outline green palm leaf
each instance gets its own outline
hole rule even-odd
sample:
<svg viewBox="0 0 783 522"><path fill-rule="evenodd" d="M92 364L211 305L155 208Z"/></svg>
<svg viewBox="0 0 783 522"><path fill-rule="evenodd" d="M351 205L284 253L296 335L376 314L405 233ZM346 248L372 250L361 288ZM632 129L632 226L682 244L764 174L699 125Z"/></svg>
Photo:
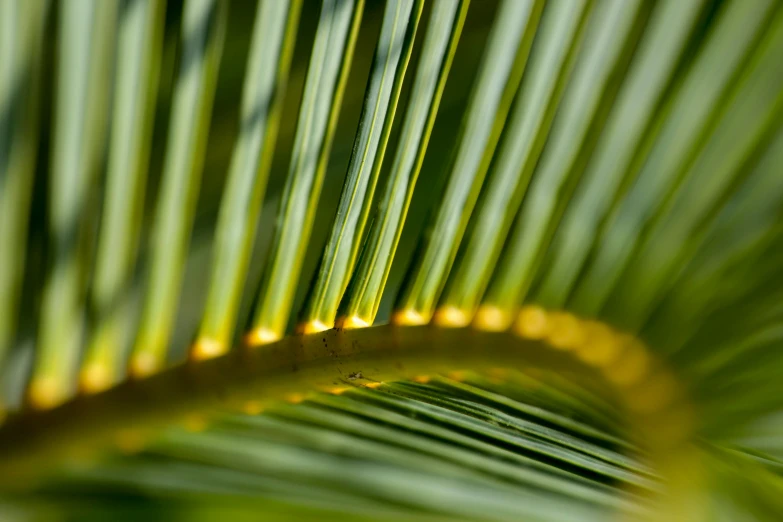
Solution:
<svg viewBox="0 0 783 522"><path fill-rule="evenodd" d="M0 414L0 517L4 520L204 519L263 520L778 520L783 514L782 256L783 252L783 8L773 0L503 0L471 3L466 0L261 0L257 2L121 0L0 1Z"/></svg>

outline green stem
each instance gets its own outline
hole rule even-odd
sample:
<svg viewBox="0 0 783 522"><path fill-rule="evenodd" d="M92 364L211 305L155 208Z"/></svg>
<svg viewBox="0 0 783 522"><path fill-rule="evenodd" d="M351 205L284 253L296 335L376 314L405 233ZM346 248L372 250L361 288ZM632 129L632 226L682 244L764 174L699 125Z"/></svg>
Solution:
<svg viewBox="0 0 783 522"><path fill-rule="evenodd" d="M628 380L626 369L632 362L622 350L618 357L623 366L601 365L568 348L550 349L551 343L568 330L557 330L555 321L560 315L549 315L550 333L544 340L532 340L525 332L524 326L514 332L489 332L471 329L442 329L429 326L399 327L390 325L350 330L332 330L313 335L290 336L261 350L236 350L222 356L176 367L139 381L128 381L100 394L80 397L58 408L44 412L23 412L11 417L0 429L0 485L10 489L30 487L55 464L75 459L81 460L116 445L127 450L129 445L141 444L158 429L196 415L206 416L232 410L259 410L276 401L285 400L299 403L309 393L324 391L340 392L348 387L374 387L383 382L462 370L486 372L496 368L527 370L533 368L554 372L560 377L580 384L622 407L638 408L630 398L650 399L648 391L657 392L660 372L648 371L648 378L637 375L637 381ZM648 448L670 452L681 449L683 438L663 440L659 435L661 423L671 420L669 407L630 411L630 426L638 430ZM629 392L620 394L601 376L607 372ZM583 349L592 350L597 346L584 344ZM639 354L629 346L627 354Z"/></svg>

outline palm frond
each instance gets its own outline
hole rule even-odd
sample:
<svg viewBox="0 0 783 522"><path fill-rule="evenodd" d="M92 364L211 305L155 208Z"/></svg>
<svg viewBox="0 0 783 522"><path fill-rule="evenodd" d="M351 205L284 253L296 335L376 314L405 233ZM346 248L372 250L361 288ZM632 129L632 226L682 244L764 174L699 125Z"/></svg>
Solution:
<svg viewBox="0 0 783 522"><path fill-rule="evenodd" d="M261 0L257 2L124 0L0 1L0 394L0 518L14 520L127 518L317 520L608 520L776 520L781 517L783 324L783 177L783 7L774 0L502 0L472 3L467 0Z"/></svg>

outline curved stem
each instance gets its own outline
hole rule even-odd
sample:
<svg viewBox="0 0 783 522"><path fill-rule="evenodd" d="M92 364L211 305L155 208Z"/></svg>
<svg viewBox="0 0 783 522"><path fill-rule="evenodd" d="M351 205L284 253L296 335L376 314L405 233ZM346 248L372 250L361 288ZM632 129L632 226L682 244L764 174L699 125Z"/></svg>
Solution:
<svg viewBox="0 0 783 522"><path fill-rule="evenodd" d="M13 490L29 487L55 464L75 459L84 460L100 451L116 446L123 450L139 450L154 430L178 422L227 410L257 412L275 400L301 401L306 393L322 391L338 392L348 386L374 387L376 383L456 370L487 371L495 368L548 370L584 385L625 410L632 432L637 436L672 491L676 487L678 505L687 500L679 488L685 481L693 492L694 466L690 445L689 412L673 378L637 340L615 332L602 324L582 320L561 312L548 313L536 307L523 308L512 331L494 332L472 328L404 327L388 325L353 330L338 329L310 335L288 337L259 349L236 350L214 359L190 362L139 381L128 381L100 394L80 397L52 410L23 412L10 417L0 429L0 488ZM685 520L680 509L672 520Z"/></svg>
<svg viewBox="0 0 783 522"><path fill-rule="evenodd" d="M557 370L591 382L600 388L596 374L563 353L544 349L541 342L520 340L509 334L426 327L379 326L357 330L332 330L313 335L291 336L260 349L234 351L218 358L181 365L145 379L125 382L103 393L80 397L50 411L27 411L11 416L0 429L0 485L17 476L50 467L53 461L90 452L112 444L127 431L147 432L197 412L202 413L215 409L239 410L248 402L263 404L278 400L295 399L303 393L414 377L418 375L462 369L480 370L495 367L537 367Z"/></svg>

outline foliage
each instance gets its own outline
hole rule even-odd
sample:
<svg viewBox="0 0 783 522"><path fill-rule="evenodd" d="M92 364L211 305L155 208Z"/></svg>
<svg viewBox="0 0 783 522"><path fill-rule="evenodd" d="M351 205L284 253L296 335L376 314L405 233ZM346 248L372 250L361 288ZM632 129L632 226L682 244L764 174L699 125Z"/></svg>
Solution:
<svg viewBox="0 0 783 522"><path fill-rule="evenodd" d="M617 512L633 519L775 520L781 517L783 275L780 270L783 248L783 6L775 0L497 0L265 0L229 4L227 0L4 0L0 5L0 389L8 417L0 426L0 515L3 519L244 518L385 520L603 520Z"/></svg>

